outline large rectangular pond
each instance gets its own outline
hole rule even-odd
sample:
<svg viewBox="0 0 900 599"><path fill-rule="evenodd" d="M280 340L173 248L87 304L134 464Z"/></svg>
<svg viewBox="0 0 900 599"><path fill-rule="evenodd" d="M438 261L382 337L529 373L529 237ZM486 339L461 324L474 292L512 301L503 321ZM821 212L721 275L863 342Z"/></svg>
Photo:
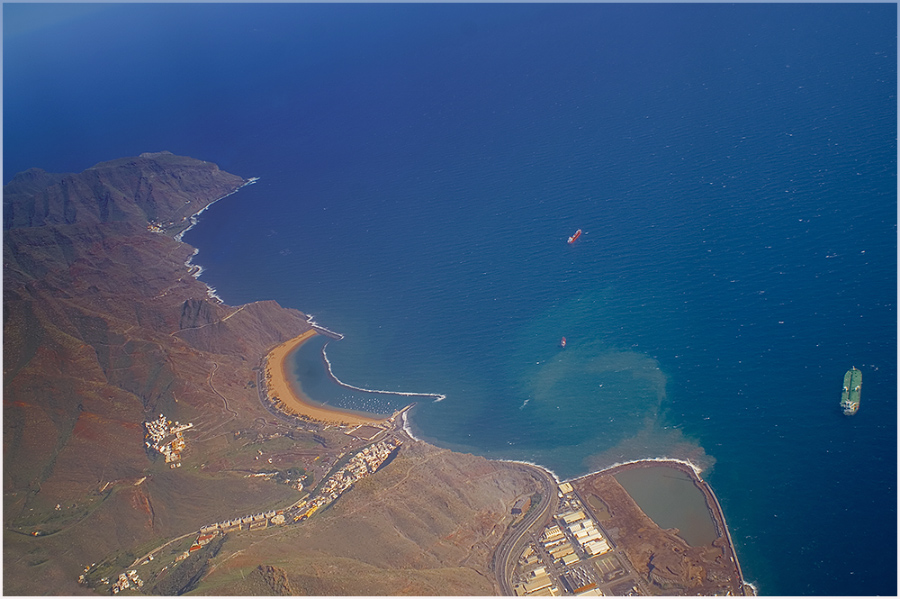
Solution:
<svg viewBox="0 0 900 599"><path fill-rule="evenodd" d="M711 544L717 537L715 524L708 510L704 494L695 484L690 475L678 469L665 466L653 466L629 469L615 474L614 478L622 485L648 517L663 529L677 528L680 536L690 545L695 547Z"/></svg>

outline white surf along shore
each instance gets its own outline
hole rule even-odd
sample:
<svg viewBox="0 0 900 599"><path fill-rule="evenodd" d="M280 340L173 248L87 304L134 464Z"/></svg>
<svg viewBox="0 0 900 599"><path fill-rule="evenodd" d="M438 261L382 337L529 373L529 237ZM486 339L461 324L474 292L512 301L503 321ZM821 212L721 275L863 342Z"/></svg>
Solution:
<svg viewBox="0 0 900 599"><path fill-rule="evenodd" d="M177 242L183 242L183 236L195 226L199 221L199 216L217 202L236 193L245 187L256 183L260 177L251 177L241 186L229 193L212 201L199 211L189 217L190 225L173 237ZM193 258L199 253L199 249L195 248L193 253L184 263L187 268L190 275L198 280L204 269L201 265L193 264ZM206 284L208 297L224 305L224 301L217 295L217 290L209 284L204 282Z"/></svg>
<svg viewBox="0 0 900 599"><path fill-rule="evenodd" d="M644 464L650 462L677 463L691 469L697 479L708 486L701 476L702 468L688 460L666 457L649 457L615 463L596 471L563 480L552 470L545 466L525 460L492 458L496 461L526 465L544 470L559 484L585 478L617 468L633 464ZM328 341L322 347L321 352L329 377L337 384L348 389L368 393L418 398L432 398L433 402L440 402L446 399L446 395L437 393L406 392L368 389L347 383L338 378L327 355L326 349ZM183 236L199 222L199 216L217 202L258 181L260 177L252 177L235 190L211 202L190 217L190 225L173 237L177 241L182 242ZM337 340L344 339L344 335L329 329L316 322L312 314L307 314L307 322L314 328ZM195 248L191 256L184 263L192 277L198 280L204 270L201 265L193 264L193 259L200 251ZM408 416L409 410L404 409L401 415L403 431L412 439L421 441L412 431ZM216 289L207 283L208 296L221 304L225 303L217 294ZM734 547L721 506L717 505L718 510L721 515L729 543ZM752 588L755 595L759 593L754 584L744 580L744 584ZM718 501L710 487L710 492L718 505ZM528 403L527 398L522 407Z"/></svg>

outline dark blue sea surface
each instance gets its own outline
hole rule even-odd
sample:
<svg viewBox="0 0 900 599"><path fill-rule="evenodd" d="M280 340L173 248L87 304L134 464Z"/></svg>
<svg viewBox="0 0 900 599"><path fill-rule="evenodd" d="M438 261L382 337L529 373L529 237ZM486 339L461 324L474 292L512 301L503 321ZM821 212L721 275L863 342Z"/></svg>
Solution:
<svg viewBox="0 0 900 599"><path fill-rule="evenodd" d="M536 461L566 478L632 458L666 456L687 458L702 466L725 511L746 577L766 595L896 595L897 353L897 8L891 4L257 5L4 5L4 10L4 178L34 165L53 172L79 171L100 161L163 149L216 162L224 170L261 180L209 209L184 240L198 248L203 277L229 305L269 298L306 312L346 338L328 343L327 356L338 379L366 389L446 395L444 400L419 397L410 422L415 434L440 445L497 457ZM325 377L318 344L298 353L299 383L318 400L361 410L392 410L408 404L410 397L349 392ZM863 371L862 409L845 418L838 409L843 373L854 365ZM571 246L565 240L580 227L585 233Z"/></svg>

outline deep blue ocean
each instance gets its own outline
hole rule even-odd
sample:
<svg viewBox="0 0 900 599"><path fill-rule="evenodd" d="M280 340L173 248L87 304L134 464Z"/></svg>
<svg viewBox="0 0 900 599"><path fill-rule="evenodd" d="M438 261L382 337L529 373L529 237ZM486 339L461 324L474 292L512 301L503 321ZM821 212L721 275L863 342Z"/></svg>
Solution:
<svg viewBox="0 0 900 599"><path fill-rule="evenodd" d="M414 434L444 447L543 464L564 478L639 457L684 457L702 466L724 509L746 577L766 595L896 595L897 589L897 6L892 4L257 5L221 4L76 5L4 4L4 181L32 165L54 172L80 171L104 160L162 149L211 161L229 172L261 180L209 209L184 240L198 248L202 277L228 305L272 298L346 337L327 344L327 357L340 380L367 389L442 394L446 399L419 398L410 419ZM320 401L368 411L397 409L410 398L344 392L322 377L321 339L297 356L300 380ZM843 375L852 365L864 371L860 413L846 418L838 409ZM565 240L581 227L584 235L571 246Z"/></svg>

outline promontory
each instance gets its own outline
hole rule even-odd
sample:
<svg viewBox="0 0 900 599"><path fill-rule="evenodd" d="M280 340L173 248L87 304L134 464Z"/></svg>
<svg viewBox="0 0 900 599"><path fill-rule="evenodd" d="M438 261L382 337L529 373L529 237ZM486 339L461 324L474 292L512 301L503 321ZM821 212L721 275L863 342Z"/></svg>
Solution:
<svg viewBox="0 0 900 599"><path fill-rule="evenodd" d="M4 486L4 594L217 594L425 595L556 594L627 591L642 594L741 593L745 591L726 529L707 547L691 548L672 531L654 536L655 525L613 480L561 483L542 468L448 451L412 438L403 429L403 412L372 420L288 408L267 378L267 356L288 342L317 332L305 314L269 300L229 307L195 277L194 250L180 236L209 205L253 182L199 160L161 152L104 162L77 174L52 174L36 168L18 174L4 188L3 400ZM547 539L558 531L573 549L557 560ZM639 538L647 550L629 549L629 538ZM582 527L570 531L566 518ZM591 546L579 541L594 534Z"/></svg>

